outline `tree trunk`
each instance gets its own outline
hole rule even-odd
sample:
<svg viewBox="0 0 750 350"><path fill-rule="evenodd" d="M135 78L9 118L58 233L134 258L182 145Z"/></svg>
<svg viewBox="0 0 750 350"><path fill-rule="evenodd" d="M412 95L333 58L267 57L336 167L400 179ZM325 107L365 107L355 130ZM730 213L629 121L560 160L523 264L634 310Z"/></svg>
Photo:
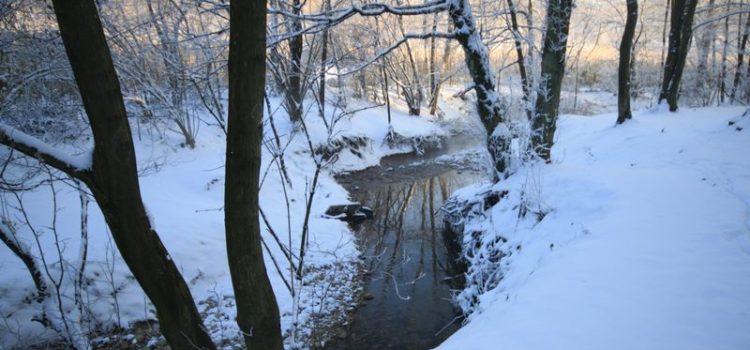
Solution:
<svg viewBox="0 0 750 350"><path fill-rule="evenodd" d="M267 275L262 252L259 219L259 176L261 161L261 144L263 136L263 103L265 83L266 0L232 1L230 5L230 39L228 71L229 81L229 108L226 163L225 198L225 221L228 258L238 311L237 322L244 336L247 349L282 349L283 345L280 330L279 312L274 293Z"/></svg>
<svg viewBox="0 0 750 350"><path fill-rule="evenodd" d="M327 70L328 58L328 44L329 34L328 27L322 31L321 48L321 55L320 59L321 69L319 76L319 85L318 98L320 102L319 106L320 114L325 122L325 111L326 89L326 83L325 78ZM330 0L324 0L323 10L326 11L330 10Z"/></svg>
<svg viewBox="0 0 750 350"><path fill-rule="evenodd" d="M712 69L711 75L708 74L708 59L712 43L715 37L715 25L712 23L707 25L702 30L698 45L699 47L697 68L696 70L702 74L706 74L702 78L698 78L696 82L698 92L705 96L711 96L708 90L709 83L714 78ZM704 18L712 19L715 11L715 0L709 0L707 6L707 12ZM710 97L705 99L705 106L710 102Z"/></svg>
<svg viewBox="0 0 750 350"><path fill-rule="evenodd" d="M528 78L527 79L526 63L523 52L523 48L517 17L517 11L515 5L512 0L507 0L511 20L510 22L512 33L514 40L515 48L517 59L517 64L521 80L523 95L524 108L530 121L532 118L532 112L528 104L530 97L530 88Z"/></svg>
<svg viewBox="0 0 750 350"><path fill-rule="evenodd" d="M93 133L95 143L92 170L73 174L89 186L102 211L117 246L124 260L156 309L162 333L173 349L215 349L214 345L206 332L188 287L150 222L141 198L133 143L118 80L94 1L75 1L53 0L54 7L63 41L83 102Z"/></svg>
<svg viewBox="0 0 750 350"><path fill-rule="evenodd" d="M537 97L535 108L535 115L532 124L532 146L537 155L546 162L550 162L550 151L553 144L557 117L559 113L559 107L561 87L565 69L567 40L573 4L573 0L549 0L547 10L546 29L542 54L540 90Z"/></svg>
<svg viewBox="0 0 750 350"><path fill-rule="evenodd" d="M385 67L385 62L380 66L383 82L383 91L384 99L386 104L387 112L387 117L389 129L389 134L392 128L391 123L391 108L389 94L389 87L388 78Z"/></svg>
<svg viewBox="0 0 750 350"><path fill-rule="evenodd" d="M436 51L436 38L432 37L430 40L429 68L430 78L430 88L431 106L433 100L436 100L437 84L437 76ZM432 32L437 32L438 20L438 15L436 12L433 16ZM435 112L431 110L430 114L434 115Z"/></svg>
<svg viewBox="0 0 750 350"><path fill-rule="evenodd" d="M456 0L450 2L449 15L454 25L456 38L462 47L464 52L466 64L473 81L477 99L477 110L480 118L488 134L488 151L492 157L497 178L502 179L509 176L511 135L508 127L503 119L500 98L495 89L495 83L489 61L489 56L487 48L476 29L476 25L471 12L471 8L468 0Z"/></svg>
<svg viewBox="0 0 750 350"><path fill-rule="evenodd" d="M678 108L678 104L680 84L690 45L692 34L692 23L694 16L697 3L697 0L674 0L672 4L670 23L669 46L666 61L665 60L662 88L659 99L660 102L666 99L669 105L669 110L675 112Z"/></svg>
<svg viewBox="0 0 750 350"><path fill-rule="evenodd" d="M637 0L627 0L627 16L625 28L620 46L620 54L618 72L618 113L617 124L621 124L632 117L630 102L630 75L631 67L630 63L631 57L633 38L638 18L638 5Z"/></svg>
<svg viewBox="0 0 750 350"><path fill-rule="evenodd" d="M301 119L302 115L302 101L303 97L302 84L302 69L303 39L302 35L297 35L288 40L290 55L290 62L285 94L286 94L286 100L287 110L291 121L297 121ZM301 19L289 18L291 22L290 28L293 33L299 33L302 29ZM292 5L292 14L299 16L301 13L301 5L300 0L293 0Z"/></svg>
<svg viewBox="0 0 750 350"><path fill-rule="evenodd" d="M660 66L660 73L659 80L662 81L664 77L663 75L665 64L665 50L667 46L667 32L669 16L671 5L671 0L667 0L664 13L662 25L662 32Z"/></svg>
<svg viewBox="0 0 750 350"><path fill-rule="evenodd" d="M750 35L750 15L748 15L746 21L742 34L740 45L738 49L737 58L737 66L735 72L734 78L731 91L729 95L730 97L730 102L734 103L736 99L736 94L739 84L742 73L742 69L744 62L744 53L746 49L749 35Z"/></svg>
<svg viewBox="0 0 750 350"><path fill-rule="evenodd" d="M729 40L728 38L729 34L729 17L724 19L724 32L723 47L721 61L720 65L719 86L719 103L724 103L727 92L726 87L726 82L728 46Z"/></svg>

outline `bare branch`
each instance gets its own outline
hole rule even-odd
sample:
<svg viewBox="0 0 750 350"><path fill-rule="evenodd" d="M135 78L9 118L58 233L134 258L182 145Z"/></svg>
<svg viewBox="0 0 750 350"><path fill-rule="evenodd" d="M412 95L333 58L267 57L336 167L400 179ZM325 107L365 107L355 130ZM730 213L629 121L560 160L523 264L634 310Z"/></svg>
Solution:
<svg viewBox="0 0 750 350"><path fill-rule="evenodd" d="M286 11L275 9L269 9L269 14L278 14L288 18L314 23L313 25L298 31L276 36L267 43L266 47L271 47L298 35L311 34L319 32L325 29L341 23L347 19L357 15L367 17L378 16L384 14L392 14L400 16L413 16L443 12L448 10L449 4L447 0L437 0L418 5L411 5L393 6L381 3L377 3L367 4L306 15L302 14L297 14Z"/></svg>
<svg viewBox="0 0 750 350"><path fill-rule="evenodd" d="M19 151L30 157L36 158L45 163L75 178L82 179L85 183L89 179L91 171L92 157L93 152L87 152L78 156L72 156L61 151L32 136L6 125L0 124L0 143Z"/></svg>
<svg viewBox="0 0 750 350"><path fill-rule="evenodd" d="M407 33L400 39L391 45L379 51L376 55L352 69L345 72L334 74L344 76L354 73L367 67L396 49L400 46L406 43L411 39L428 39L432 38L455 39L455 35L453 33L431 32L429 33Z"/></svg>

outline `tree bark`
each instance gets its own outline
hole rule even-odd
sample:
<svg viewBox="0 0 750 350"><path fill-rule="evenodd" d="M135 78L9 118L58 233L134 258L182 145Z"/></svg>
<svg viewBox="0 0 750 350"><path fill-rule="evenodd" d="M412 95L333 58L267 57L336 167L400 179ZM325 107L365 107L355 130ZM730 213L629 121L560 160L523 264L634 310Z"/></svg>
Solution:
<svg viewBox="0 0 750 350"><path fill-rule="evenodd" d="M675 112L678 108L678 104L680 84L690 45L692 34L692 24L697 4L697 0L674 0L672 3L670 22L669 47L666 60L664 66L664 72L661 93L660 92L659 102L666 99L669 105L669 110Z"/></svg>
<svg viewBox="0 0 750 350"><path fill-rule="evenodd" d="M621 124L632 117L630 102L630 85L631 57L633 38L638 18L638 5L637 0L627 0L627 15L625 28L620 46L620 53L618 72L618 113L617 124Z"/></svg>
<svg viewBox="0 0 750 350"><path fill-rule="evenodd" d="M489 61L489 54L486 46L482 41L475 23L468 0L456 0L450 2L449 15L454 25L456 38L463 50L467 67L472 78L477 99L477 110L480 118L488 134L488 151L492 157L497 178L501 179L509 177L511 133L503 118L500 98L495 89L496 87Z"/></svg>
<svg viewBox="0 0 750 350"><path fill-rule="evenodd" d="M559 108L561 89L565 69L567 40L573 4L573 0L548 0L546 27L542 54L540 90L538 94L535 106L535 115L532 124L532 146L537 155L546 162L550 162L550 151L554 141L554 135Z"/></svg>
<svg viewBox="0 0 750 350"><path fill-rule="evenodd" d="M263 103L265 83L266 0L250 0L246 1L231 1L230 6L230 40L228 69L229 79L229 108L226 163L225 198L225 221L228 258L238 311L237 322L244 335L246 346L250 349L283 349L280 327L279 312L274 293L267 275L262 253L259 220L259 176L261 161L261 145L263 134Z"/></svg>
<svg viewBox="0 0 750 350"><path fill-rule="evenodd" d="M53 0L54 7L63 41L91 126L95 144L92 168L88 171L69 173L86 183L100 206L115 242L124 260L156 309L162 333L173 349L215 349L214 345L205 330L189 289L151 224L142 201L137 174L134 147L118 80L94 1L75 1Z"/></svg>

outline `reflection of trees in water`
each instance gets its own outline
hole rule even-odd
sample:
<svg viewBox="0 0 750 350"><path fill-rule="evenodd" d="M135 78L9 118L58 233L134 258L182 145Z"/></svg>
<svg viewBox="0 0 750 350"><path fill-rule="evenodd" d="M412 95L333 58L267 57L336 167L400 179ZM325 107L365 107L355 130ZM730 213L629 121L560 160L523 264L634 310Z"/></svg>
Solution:
<svg viewBox="0 0 750 350"><path fill-rule="evenodd" d="M432 272L432 284L442 283L443 279L437 272L443 272L447 277L463 273L462 266L454 263L456 259L451 256L446 257L443 248L438 246L438 234L443 232L443 224L437 214L443 202L447 200L454 185L463 185L466 181L456 181L454 173L422 179L410 183L390 184L379 188L360 192L357 199L365 205L371 205L375 214L374 221L364 223L360 231L360 245L366 248L366 269L375 274L373 278L393 279L392 283L383 283L381 292L386 292L397 283L404 283L396 280L396 269L410 263L415 264L413 273L406 277L406 283L411 282L411 291L416 289L415 281L429 274L428 267ZM405 239L419 246L404 246ZM451 283L452 288L462 287Z"/></svg>
<svg viewBox="0 0 750 350"><path fill-rule="evenodd" d="M462 275L463 271L455 270L454 258L447 255L443 235L444 224L438 212L441 206L454 189L483 180L480 174L468 172L460 175L455 171L443 169L434 176L424 176L424 172L415 174L408 170L388 178L379 178L377 182L367 177L352 176L361 190L354 192L354 199L373 209L374 218L358 224L358 242L364 253L364 268L371 273L366 290L373 298L367 301L365 306L357 311L347 339L332 345L332 349L382 349L394 346L398 348L428 348L437 345L457 328L455 310L450 302L450 290L461 288L451 276ZM414 176L408 182L399 180L410 176ZM350 189L356 185L349 182Z"/></svg>

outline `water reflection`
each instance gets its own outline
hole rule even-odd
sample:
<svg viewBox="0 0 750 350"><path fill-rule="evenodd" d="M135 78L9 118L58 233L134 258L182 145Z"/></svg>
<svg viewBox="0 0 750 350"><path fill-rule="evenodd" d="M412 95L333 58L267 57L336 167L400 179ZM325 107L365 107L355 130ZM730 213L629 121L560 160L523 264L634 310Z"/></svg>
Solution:
<svg viewBox="0 0 750 350"><path fill-rule="evenodd" d="M443 223L437 211L452 192L461 187L484 180L485 176L478 172L453 170L448 168L432 169L428 176L424 176L424 167L407 176L377 176L378 180L361 174L341 179L352 191L356 200L374 209L374 219L366 221L356 227L360 248L363 252L365 268L368 272L365 295L365 305L356 311L353 322L348 330L346 339L340 339L326 347L332 349L427 349L437 345L457 329L460 322L451 322L458 316L450 301L451 289L461 288L461 267L454 264L454 259L448 256L443 240Z"/></svg>

